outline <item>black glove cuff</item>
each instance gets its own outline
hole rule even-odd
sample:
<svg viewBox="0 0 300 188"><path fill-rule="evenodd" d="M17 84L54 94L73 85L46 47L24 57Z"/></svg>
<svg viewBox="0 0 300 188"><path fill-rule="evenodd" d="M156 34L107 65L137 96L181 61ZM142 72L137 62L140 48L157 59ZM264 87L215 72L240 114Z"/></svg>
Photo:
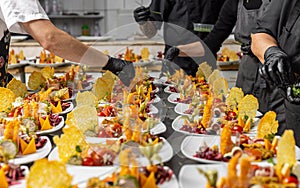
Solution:
<svg viewBox="0 0 300 188"><path fill-rule="evenodd" d="M268 59L275 54L281 53L279 54L286 54L277 46L272 46L268 48L267 49L264 54L264 59L266 60Z"/></svg>

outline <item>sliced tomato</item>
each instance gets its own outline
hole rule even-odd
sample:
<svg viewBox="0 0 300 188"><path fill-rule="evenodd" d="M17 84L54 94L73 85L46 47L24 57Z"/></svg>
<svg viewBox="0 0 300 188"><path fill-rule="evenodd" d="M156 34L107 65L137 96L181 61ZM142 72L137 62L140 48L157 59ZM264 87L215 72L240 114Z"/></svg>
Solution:
<svg viewBox="0 0 300 188"><path fill-rule="evenodd" d="M94 165L94 161L93 158L89 157L85 157L82 162L82 165L85 166L93 166Z"/></svg>

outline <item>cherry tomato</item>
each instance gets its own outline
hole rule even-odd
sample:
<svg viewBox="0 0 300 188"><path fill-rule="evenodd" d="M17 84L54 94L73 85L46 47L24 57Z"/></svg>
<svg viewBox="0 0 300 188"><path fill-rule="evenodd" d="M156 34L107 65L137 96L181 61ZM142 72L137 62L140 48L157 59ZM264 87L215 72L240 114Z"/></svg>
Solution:
<svg viewBox="0 0 300 188"><path fill-rule="evenodd" d="M94 164L93 158L89 157L85 157L82 162L82 165L85 166L93 166Z"/></svg>
<svg viewBox="0 0 300 188"><path fill-rule="evenodd" d="M12 111L8 113L7 116L8 117L14 117L14 111Z"/></svg>
<svg viewBox="0 0 300 188"><path fill-rule="evenodd" d="M241 134L243 133L243 128L242 127L238 125L235 125L231 128L232 132L236 133L237 132Z"/></svg>
<svg viewBox="0 0 300 188"><path fill-rule="evenodd" d="M297 177L296 177L293 175L290 176L283 179L283 181L284 184L294 183L294 184L298 185L299 181L298 181Z"/></svg>
<svg viewBox="0 0 300 188"><path fill-rule="evenodd" d="M99 111L97 115L101 117L105 117L105 114L101 111L100 113Z"/></svg>
<svg viewBox="0 0 300 188"><path fill-rule="evenodd" d="M103 166L103 157L99 155L94 151L90 154L91 156L91 157L93 160L93 165L96 166Z"/></svg>
<svg viewBox="0 0 300 188"><path fill-rule="evenodd" d="M228 119L229 120L233 120L237 118L236 113L234 111L230 111L230 113L229 111L227 115Z"/></svg>

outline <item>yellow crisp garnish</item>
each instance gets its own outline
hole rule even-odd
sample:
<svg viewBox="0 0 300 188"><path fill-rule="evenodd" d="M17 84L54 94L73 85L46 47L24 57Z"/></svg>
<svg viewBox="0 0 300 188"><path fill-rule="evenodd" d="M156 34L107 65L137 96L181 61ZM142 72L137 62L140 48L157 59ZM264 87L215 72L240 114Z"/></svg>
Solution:
<svg viewBox="0 0 300 188"><path fill-rule="evenodd" d="M41 71L41 73L45 79L53 78L54 76L55 71L53 67L47 66L48 67L44 67Z"/></svg>
<svg viewBox="0 0 300 188"><path fill-rule="evenodd" d="M21 81L14 78L7 84L6 88L10 89L15 95L17 97L23 97L25 96L27 92L27 88L25 84L21 82Z"/></svg>
<svg viewBox="0 0 300 188"><path fill-rule="evenodd" d="M279 141L277 151L277 165L275 165L279 168L282 168L282 165L286 163L290 165L291 166L295 165L297 163L296 158L295 143L294 134L292 130L285 130L285 131Z"/></svg>
<svg viewBox="0 0 300 188"><path fill-rule="evenodd" d="M277 130L279 125L277 120L276 119L276 113L273 111L269 111L262 117L258 125L257 136L255 137L259 138L263 138L267 135L269 134L273 134L277 133Z"/></svg>
<svg viewBox="0 0 300 188"><path fill-rule="evenodd" d="M149 60L149 57L150 53L148 49L149 48L144 47L141 51L141 56L142 60L147 61Z"/></svg>
<svg viewBox="0 0 300 188"><path fill-rule="evenodd" d="M222 55L224 56L228 56L230 60L231 61L235 61L239 60L239 58L236 52L232 50L229 50L226 46L222 51Z"/></svg>
<svg viewBox="0 0 300 188"><path fill-rule="evenodd" d="M20 60L25 60L25 58L23 50L20 50L18 58Z"/></svg>
<svg viewBox="0 0 300 188"><path fill-rule="evenodd" d="M222 77L222 76L219 70L217 69L215 69L208 78L208 82L209 84L213 84L215 80L216 80Z"/></svg>
<svg viewBox="0 0 300 188"><path fill-rule="evenodd" d="M55 136L53 139L53 140L56 145L58 149L59 157L61 161L66 163L70 159L69 158L79 153L76 150L76 146L81 148L82 151L87 150L85 149L89 147L88 146L85 140L85 138L81 131L76 127L74 126L70 126L68 127L64 127L63 130L64 135L63 133L59 138L59 136Z"/></svg>
<svg viewBox="0 0 300 188"><path fill-rule="evenodd" d="M257 98L252 95L246 95L238 104L238 115L244 117L244 116L248 116L251 119L255 118L256 114L257 111L259 106Z"/></svg>
<svg viewBox="0 0 300 188"><path fill-rule="evenodd" d="M6 88L0 87L0 112L9 112L12 106L12 104L15 100L16 97L12 90Z"/></svg>
<svg viewBox="0 0 300 188"><path fill-rule="evenodd" d="M102 79L104 78L98 78L93 86L93 87L92 91L95 96L96 96L98 100L106 98L110 98L111 96L111 90L109 86L108 85L105 80Z"/></svg>
<svg viewBox="0 0 300 188"><path fill-rule="evenodd" d="M96 108L88 105L80 105L82 106L77 106L73 111L74 114L76 127L83 133L84 133L88 130L95 131L98 126L98 119L97 112Z"/></svg>
<svg viewBox="0 0 300 188"><path fill-rule="evenodd" d="M102 78L107 84L111 89L113 88L115 81L117 77L111 72L110 71L106 71L102 76Z"/></svg>
<svg viewBox="0 0 300 188"><path fill-rule="evenodd" d="M222 77L214 81L213 86L213 93L216 98L220 98L220 99L224 98L222 96L226 97L228 93L228 83L226 79Z"/></svg>
<svg viewBox="0 0 300 188"><path fill-rule="evenodd" d="M76 105L79 106L84 105L88 105L94 107L98 106L97 105L97 99L94 94L89 91L84 91L86 92L78 92L76 98Z"/></svg>
<svg viewBox="0 0 300 188"><path fill-rule="evenodd" d="M37 160L30 169L30 173L27 176L26 187L29 188L43 187L62 188L70 188L72 185L72 176L68 174L66 167L63 163L56 161L49 161L46 159L40 159L42 160Z"/></svg>
<svg viewBox="0 0 300 188"><path fill-rule="evenodd" d="M244 96L244 94L241 88L233 87L232 87L226 100L226 102L227 108L231 109L231 110L237 107L239 102L240 102L240 101Z"/></svg>
<svg viewBox="0 0 300 188"><path fill-rule="evenodd" d="M60 57L55 55L54 60L55 63L60 63L64 62L64 58Z"/></svg>
<svg viewBox="0 0 300 188"><path fill-rule="evenodd" d="M198 70L196 74L196 77L204 77L205 79L209 79L207 78L211 75L212 71L212 67L211 66L206 63L208 62L204 62L200 64L198 68Z"/></svg>
<svg viewBox="0 0 300 188"><path fill-rule="evenodd" d="M42 73L35 71L33 71L29 77L28 85L30 89L35 90L39 89L46 81L47 80L43 77Z"/></svg>

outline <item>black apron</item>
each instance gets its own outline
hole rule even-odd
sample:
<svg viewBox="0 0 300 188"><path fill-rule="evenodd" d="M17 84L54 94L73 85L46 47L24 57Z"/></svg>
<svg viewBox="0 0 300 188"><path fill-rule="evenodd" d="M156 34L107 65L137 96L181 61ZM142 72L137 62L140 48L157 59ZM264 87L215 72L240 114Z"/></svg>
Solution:
<svg viewBox="0 0 300 188"><path fill-rule="evenodd" d="M7 29L4 33L4 35L1 40L0 43L0 87L5 87L8 82L12 79L12 75L8 73L7 72L8 63L9 53L9 49L11 36L8 30Z"/></svg>
<svg viewBox="0 0 300 188"><path fill-rule="evenodd" d="M282 29L281 35L279 37L278 42L280 47L291 57L299 56L300 52L300 38L299 34L300 26L300 18L299 20L300 12L300 1L298 0L297 0L295 5L292 10L291 13L288 18L287 24ZM292 129L294 132L294 136L296 141L296 145L300 147L300 105L298 104L292 104L286 100L285 99L286 121L286 129ZM298 73L300 72L299 67L300 61L296 61L298 62L292 62L294 72Z"/></svg>

